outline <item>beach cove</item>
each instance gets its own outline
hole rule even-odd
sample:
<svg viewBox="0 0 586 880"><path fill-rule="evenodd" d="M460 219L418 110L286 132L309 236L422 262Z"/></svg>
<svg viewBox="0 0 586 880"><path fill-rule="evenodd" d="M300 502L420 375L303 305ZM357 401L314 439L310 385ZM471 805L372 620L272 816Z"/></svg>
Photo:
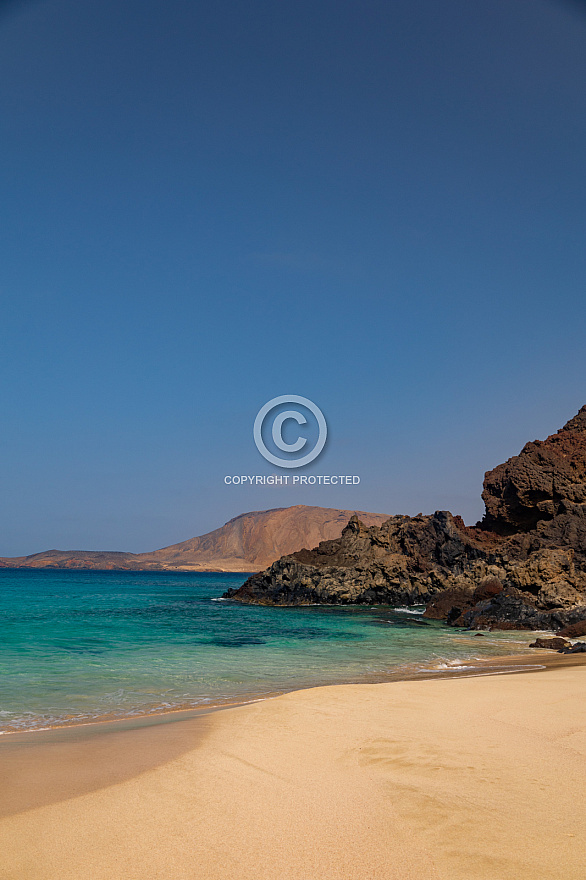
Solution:
<svg viewBox="0 0 586 880"><path fill-rule="evenodd" d="M242 584L242 574L204 573L4 570L0 571L0 617L3 635L0 641L0 734L239 703L306 687L436 674L471 663L480 667L488 658L525 653L533 635L526 632L486 632L480 637L422 618L423 608L305 606L296 608L263 608L220 599L227 587Z"/></svg>

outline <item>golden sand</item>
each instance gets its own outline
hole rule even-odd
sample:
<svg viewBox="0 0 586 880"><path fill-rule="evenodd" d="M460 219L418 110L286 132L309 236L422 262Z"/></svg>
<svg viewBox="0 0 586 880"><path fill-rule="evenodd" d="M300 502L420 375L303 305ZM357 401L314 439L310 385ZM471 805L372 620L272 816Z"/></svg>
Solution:
<svg viewBox="0 0 586 880"><path fill-rule="evenodd" d="M6 816L0 821L0 879L5 880L245 880L527 880L578 880L586 876L586 665L565 668L562 664L541 672L437 680L351 685L310 689L192 719L132 730L113 727L93 735L6 737L0 755Z"/></svg>

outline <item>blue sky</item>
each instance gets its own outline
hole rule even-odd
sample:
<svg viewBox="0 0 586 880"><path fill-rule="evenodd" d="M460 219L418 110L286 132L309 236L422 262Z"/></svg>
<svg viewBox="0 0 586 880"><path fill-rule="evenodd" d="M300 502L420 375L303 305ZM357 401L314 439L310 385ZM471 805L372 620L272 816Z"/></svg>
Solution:
<svg viewBox="0 0 586 880"><path fill-rule="evenodd" d="M545 0L420 0L202 3L191 0L41 0L0 4L1 386L0 556L52 548L149 550L202 533L247 510L301 503L395 513L449 509L473 523L480 515L483 472L520 450L524 442L555 431L586 402L585 290L586 16L583 4ZM254 417L265 401L287 392L308 397L321 406L330 427L327 448L305 474L358 473L359 487L225 487L225 474L274 474L251 440Z"/></svg>

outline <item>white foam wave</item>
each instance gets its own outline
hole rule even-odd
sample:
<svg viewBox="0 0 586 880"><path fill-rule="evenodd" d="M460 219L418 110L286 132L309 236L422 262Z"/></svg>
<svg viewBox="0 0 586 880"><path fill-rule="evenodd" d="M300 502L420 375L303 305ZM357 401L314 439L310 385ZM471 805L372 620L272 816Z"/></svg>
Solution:
<svg viewBox="0 0 586 880"><path fill-rule="evenodd" d="M469 664L465 664L458 660L454 661L441 662L434 665L433 669L437 671L444 670L457 670L475 668Z"/></svg>

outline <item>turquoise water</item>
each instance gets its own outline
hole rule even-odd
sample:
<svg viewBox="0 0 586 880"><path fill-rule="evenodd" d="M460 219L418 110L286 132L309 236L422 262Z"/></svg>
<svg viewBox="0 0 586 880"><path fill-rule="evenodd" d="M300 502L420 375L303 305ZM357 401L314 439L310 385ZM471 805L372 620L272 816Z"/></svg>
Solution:
<svg viewBox="0 0 586 880"><path fill-rule="evenodd" d="M318 606L298 608L271 608L240 605L219 599L223 591L244 582L243 574L95 572L0 570L0 731L31 729L108 717L124 717L170 709L224 703L312 685L355 681L425 668L457 667L461 660L514 653L524 649L531 637L525 633L490 634L481 639L422 618L421 609L395 610L385 606L345 608Z"/></svg>

